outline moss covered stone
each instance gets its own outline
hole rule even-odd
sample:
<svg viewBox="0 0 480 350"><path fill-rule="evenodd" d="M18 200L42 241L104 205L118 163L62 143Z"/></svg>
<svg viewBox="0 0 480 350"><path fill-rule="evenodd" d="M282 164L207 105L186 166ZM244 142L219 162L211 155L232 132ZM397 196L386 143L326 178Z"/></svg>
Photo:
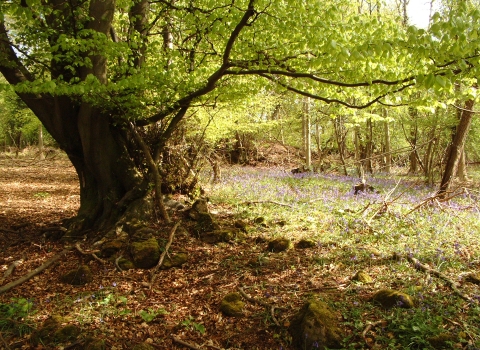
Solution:
<svg viewBox="0 0 480 350"><path fill-rule="evenodd" d="M134 263L131 261L127 259L121 258L118 262L119 267L123 270L127 270L134 269L135 267Z"/></svg>
<svg viewBox="0 0 480 350"><path fill-rule="evenodd" d="M267 249L268 251L275 252L280 252L285 251L291 248L292 244L290 240L286 238L279 238L269 242Z"/></svg>
<svg viewBox="0 0 480 350"><path fill-rule="evenodd" d="M160 257L160 248L157 240L153 237L148 238L148 239L141 241L132 242L130 248L133 261L136 267L146 269L154 267L157 264Z"/></svg>
<svg viewBox="0 0 480 350"><path fill-rule="evenodd" d="M145 342L137 344L131 349L134 350L155 350L155 348L151 345Z"/></svg>
<svg viewBox="0 0 480 350"><path fill-rule="evenodd" d="M295 244L295 248L298 249L304 249L313 248L316 246L316 242L312 240L304 239L302 239Z"/></svg>
<svg viewBox="0 0 480 350"><path fill-rule="evenodd" d="M384 289L378 291L372 296L371 301L380 305L385 308L399 307L404 308L411 308L414 306L414 302L413 298L409 295L405 293L394 290L388 289Z"/></svg>
<svg viewBox="0 0 480 350"><path fill-rule="evenodd" d="M197 221L194 227L194 232L197 236L201 236L202 234L214 231L219 229L220 227L214 220L212 216L208 213L198 213Z"/></svg>
<svg viewBox="0 0 480 350"><path fill-rule="evenodd" d="M229 242L233 240L236 236L236 230L224 229L222 230L215 230L211 232L206 232L200 235L200 239L204 242L207 243L214 244L222 242Z"/></svg>
<svg viewBox="0 0 480 350"><path fill-rule="evenodd" d="M339 327L337 319L325 303L316 298L312 298L293 316L288 330L292 337L292 343L295 349L312 349L339 348L344 335Z"/></svg>
<svg viewBox="0 0 480 350"><path fill-rule="evenodd" d="M183 265L188 259L188 254L184 252L180 252L170 257L166 256L161 267L161 269L167 269L175 267L179 267Z"/></svg>
<svg viewBox="0 0 480 350"><path fill-rule="evenodd" d="M81 265L80 267L74 270L68 272L60 277L60 280L64 283L80 286L78 285L84 285L94 280L90 269L87 265Z"/></svg>
<svg viewBox="0 0 480 350"><path fill-rule="evenodd" d="M445 332L438 334L438 335L427 338L427 341L431 344L433 348L438 349L445 349L452 348L453 343L455 343L459 341L457 337L450 333Z"/></svg>
<svg viewBox="0 0 480 350"><path fill-rule="evenodd" d="M84 349L85 350L104 350L106 349L105 342L104 340L90 337L85 340Z"/></svg>
<svg viewBox="0 0 480 350"><path fill-rule="evenodd" d="M239 293L233 292L228 294L222 299L220 307L220 310L224 315L229 316L238 317L243 315L244 302L241 300L241 296Z"/></svg>
<svg viewBox="0 0 480 350"><path fill-rule="evenodd" d="M363 271L358 271L352 278L352 280L367 284L372 283L373 283L373 278L365 272Z"/></svg>
<svg viewBox="0 0 480 350"><path fill-rule="evenodd" d="M127 240L118 239L114 239L112 240L107 241L102 245L101 250L101 256L107 258L112 256L125 248L127 244Z"/></svg>
<svg viewBox="0 0 480 350"><path fill-rule="evenodd" d="M53 315L46 320L39 329L32 334L31 339L32 344L36 346L39 344L44 344L54 342L58 342L62 343L73 340L78 337L81 332L80 328L74 325L63 325L67 321L62 317L57 315Z"/></svg>

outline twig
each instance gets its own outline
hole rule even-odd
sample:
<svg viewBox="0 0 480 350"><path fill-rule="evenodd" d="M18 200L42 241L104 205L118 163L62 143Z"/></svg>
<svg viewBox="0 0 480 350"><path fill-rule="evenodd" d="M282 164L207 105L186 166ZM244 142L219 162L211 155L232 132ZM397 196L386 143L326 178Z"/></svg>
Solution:
<svg viewBox="0 0 480 350"><path fill-rule="evenodd" d="M460 195L465 193L465 189L464 188L459 192L454 192L457 190L452 191L451 193L453 194L448 197L444 198L443 198L442 194L436 194L427 198L419 204L405 214L404 217L405 217L418 209L432 201L436 201L436 200L440 199L440 202L445 202L450 200Z"/></svg>
<svg viewBox="0 0 480 350"><path fill-rule="evenodd" d="M10 290L11 289L23 283L43 271L49 267L55 262L60 259L60 258L71 250L71 248L66 248L58 254L53 257L49 260L26 275L1 287L0 288L0 294Z"/></svg>
<svg viewBox="0 0 480 350"><path fill-rule="evenodd" d="M419 260L408 254L407 255L403 255L396 253L393 255L397 258L405 258L411 263L415 266L415 268L424 272L429 273L445 281L452 290L458 296L462 299L467 301L471 303L475 303L475 300L460 291L457 286L457 283L452 280L444 274L421 263Z"/></svg>
<svg viewBox="0 0 480 350"><path fill-rule="evenodd" d="M163 263L165 256L167 253L169 248L173 241L173 239L175 232L180 224L181 224L181 220L179 220L174 226L171 231L169 237L169 239L162 254L161 255L159 260L157 264L153 269L150 274L150 287L152 286L155 279L155 277L156 273Z"/></svg>
<svg viewBox="0 0 480 350"><path fill-rule="evenodd" d="M369 331L374 327L384 322L381 319L380 321L372 322L374 323L369 323L365 328L362 333L362 337L367 345L367 346L371 347L367 340L366 336Z"/></svg>
<svg viewBox="0 0 480 350"><path fill-rule="evenodd" d="M268 200L263 201L263 200L259 201L248 201L242 202L239 204L244 204L248 205L253 204L261 204L266 203L275 204L281 206L289 207L290 208L294 208L294 206L292 205L280 202Z"/></svg>
<svg viewBox="0 0 480 350"><path fill-rule="evenodd" d="M116 258L115 263L115 265L118 271L121 272L123 271L119 265L119 263L120 259L124 256L121 255L120 256Z"/></svg>
<svg viewBox="0 0 480 350"><path fill-rule="evenodd" d="M268 303L259 299L256 299L249 296L245 293L241 287L238 288L238 289L241 295L248 301L255 304L259 304L270 310L270 312L273 322L280 328L280 324L276 318L274 312L275 314L275 306Z"/></svg>
<svg viewBox="0 0 480 350"><path fill-rule="evenodd" d="M173 335L172 334L172 338L174 342L182 345L191 349L196 350L201 350L201 348L196 345L186 342L180 339Z"/></svg>
<svg viewBox="0 0 480 350"><path fill-rule="evenodd" d="M11 349L8 344L4 339L1 332L0 333L0 339L4 345L6 350L10 350Z"/></svg>
<svg viewBox="0 0 480 350"><path fill-rule="evenodd" d="M98 257L95 253L99 252L100 251L95 251L87 252L83 250L80 246L80 243L76 243L75 247L81 254L86 255L90 255L95 259L101 263L104 264L106 263L106 261Z"/></svg>

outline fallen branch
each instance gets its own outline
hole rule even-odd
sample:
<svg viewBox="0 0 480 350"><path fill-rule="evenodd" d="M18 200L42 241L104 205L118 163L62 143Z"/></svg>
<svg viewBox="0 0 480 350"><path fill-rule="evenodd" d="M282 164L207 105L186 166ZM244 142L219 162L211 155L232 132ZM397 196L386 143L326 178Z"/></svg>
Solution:
<svg viewBox="0 0 480 350"><path fill-rule="evenodd" d="M3 282L7 277L11 275L16 267L17 267L24 262L24 257L23 257L20 259L15 261L11 264L10 265L5 272L2 279L0 280L0 284L3 284Z"/></svg>
<svg viewBox="0 0 480 350"><path fill-rule="evenodd" d="M408 254L406 255L402 255L398 253L395 253L394 256L397 259L404 258L414 265L415 268L424 272L429 273L441 279L447 283L447 284L452 290L458 296L462 299L467 301L471 303L475 303L475 300L460 291L458 287L457 283L452 280L447 276L439 271L431 268L426 265L422 264L419 260Z"/></svg>
<svg viewBox="0 0 480 350"><path fill-rule="evenodd" d="M278 321L275 316L275 306L268 303L262 300L253 298L249 296L245 293L241 287L238 288L238 289L241 295L248 301L255 304L259 304L270 310L270 312L273 322L279 327L280 327L280 323Z"/></svg>
<svg viewBox="0 0 480 350"><path fill-rule="evenodd" d="M362 337L367 345L368 347L372 347L371 346L367 340L366 336L369 331L374 327L378 325L383 323L385 321L379 320L381 321L372 322L374 323L369 323L365 328L362 333Z"/></svg>
<svg viewBox="0 0 480 350"><path fill-rule="evenodd" d="M26 275L1 287L0 288L0 294L6 292L15 287L27 281L36 275L43 271L49 267L55 262L61 258L64 255L69 252L72 248L66 248L58 254L53 257L49 260Z"/></svg>
<svg viewBox="0 0 480 350"><path fill-rule="evenodd" d="M86 255L90 255L96 260L105 265L106 261L98 257L95 253L96 253L100 252L98 250L94 251L87 252L83 250L80 246L80 243L76 243L75 247L81 254Z"/></svg>
<svg viewBox="0 0 480 350"><path fill-rule="evenodd" d="M155 279L156 273L163 263L165 256L166 255L171 244L172 244L174 235L178 227L181 223L180 219L174 226L171 231L169 237L169 239L162 254L161 255L159 260L157 264L153 269L150 274L150 287L152 286Z"/></svg>
<svg viewBox="0 0 480 350"><path fill-rule="evenodd" d="M121 254L120 256L116 258L115 263L115 265L116 267L119 272L123 272L122 268L119 266L119 262L120 260L123 256Z"/></svg>
<svg viewBox="0 0 480 350"><path fill-rule="evenodd" d="M248 201L242 202L239 204L244 204L248 205L253 204L262 204L266 203L275 204L281 206L289 207L290 208L294 208L294 206L289 204L284 203L275 201L267 200L263 201L264 200L260 201Z"/></svg>
<svg viewBox="0 0 480 350"><path fill-rule="evenodd" d="M192 344L184 341L180 339L173 335L172 334L172 338L174 342L189 348L195 350L200 350L202 349L195 344Z"/></svg>
<svg viewBox="0 0 480 350"><path fill-rule="evenodd" d="M405 217L411 213L422 207L430 202L439 200L441 202L446 202L462 194L465 194L466 192L465 188L462 188L460 192L456 192L456 190L455 190L451 192L452 194L448 197L444 197L444 194L440 194L438 193L434 195L427 198L412 209L405 214L404 217Z"/></svg>

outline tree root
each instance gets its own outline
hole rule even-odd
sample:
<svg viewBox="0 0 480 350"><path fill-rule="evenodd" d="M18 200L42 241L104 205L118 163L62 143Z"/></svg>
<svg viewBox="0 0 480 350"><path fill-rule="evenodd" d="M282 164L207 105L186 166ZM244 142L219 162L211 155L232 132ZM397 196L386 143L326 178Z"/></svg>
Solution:
<svg viewBox="0 0 480 350"><path fill-rule="evenodd" d="M244 204L248 205L253 204L261 204L265 203L274 204L281 206L289 207L290 208L294 208L294 206L289 204L279 202L275 201L267 200L264 201L262 200L258 201L248 201L242 202L239 204Z"/></svg>
<svg viewBox="0 0 480 350"><path fill-rule="evenodd" d="M6 292L15 287L27 281L36 275L43 271L49 267L55 262L61 258L64 255L69 252L72 248L71 247L65 249L40 266L30 272L26 275L1 287L0 288L0 294Z"/></svg>
<svg viewBox="0 0 480 350"><path fill-rule="evenodd" d="M414 265L415 268L422 271L433 275L445 281L450 288L456 295L462 299L471 303L475 303L476 301L474 299L463 293L458 289L457 283L452 280L447 276L439 271L435 270L420 262L419 260L408 254L407 255L396 253L394 253L394 258L398 260L404 258Z"/></svg>
<svg viewBox="0 0 480 350"><path fill-rule="evenodd" d="M172 244L174 235L177 229L181 223L180 219L174 226L171 231L169 237L169 239L165 247L164 251L161 255L159 260L157 264L152 270L150 274L150 289L156 277L156 273L163 263L165 257L171 244Z"/></svg>
<svg viewBox="0 0 480 350"><path fill-rule="evenodd" d="M241 287L238 288L240 294L248 301L254 304L258 304L263 306L268 309L269 309L273 322L279 327L280 327L280 323L278 321L275 316L275 306L268 303L259 299L256 299L249 296L245 293Z"/></svg>
<svg viewBox="0 0 480 350"><path fill-rule="evenodd" d="M105 264L106 262L106 261L98 257L95 253L97 253L100 251L95 251L87 252L83 250L80 246L80 243L76 243L75 247L81 254L86 255L91 255L94 259L98 261L102 264Z"/></svg>

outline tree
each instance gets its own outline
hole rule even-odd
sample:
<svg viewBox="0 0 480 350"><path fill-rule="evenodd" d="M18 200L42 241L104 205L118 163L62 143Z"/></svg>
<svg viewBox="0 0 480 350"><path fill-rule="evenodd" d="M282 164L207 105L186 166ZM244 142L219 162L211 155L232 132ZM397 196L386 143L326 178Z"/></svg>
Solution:
<svg viewBox="0 0 480 350"><path fill-rule="evenodd" d="M374 16L359 14L355 6L338 0L312 2L249 0L160 0L156 1L138 0L8 0L0 3L0 71L18 95L41 121L47 130L66 153L76 170L80 185L80 208L71 230L100 229L114 225L127 210L142 201L148 192L153 170L145 161L148 151L156 165L179 123L196 108L236 99L269 84L326 103L357 109L366 108L376 103L396 104L393 94L403 94L406 103L410 97L407 91L416 86L449 90L455 77L476 70L478 40L472 37L478 25L478 11L463 15L461 22L443 22L437 17L430 33L413 28L399 28L393 20L379 20ZM140 142L134 135L139 131L148 142L142 153L138 151ZM469 36L452 39L460 26Z"/></svg>

